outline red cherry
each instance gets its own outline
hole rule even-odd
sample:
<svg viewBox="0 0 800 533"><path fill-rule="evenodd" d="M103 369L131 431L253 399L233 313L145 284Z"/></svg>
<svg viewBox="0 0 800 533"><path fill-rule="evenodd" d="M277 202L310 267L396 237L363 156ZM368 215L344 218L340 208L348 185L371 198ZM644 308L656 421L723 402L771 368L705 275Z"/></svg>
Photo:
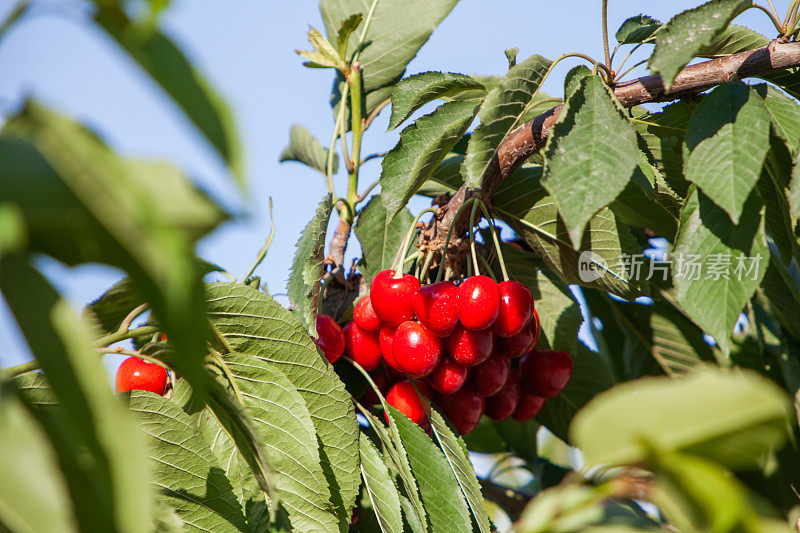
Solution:
<svg viewBox="0 0 800 533"><path fill-rule="evenodd" d="M382 394L385 397L389 388L389 377L384 373L381 372L377 373L371 374L371 378ZM361 403L364 405L376 405L381 403L379 397L371 386L367 383L367 389L361 399Z"/></svg>
<svg viewBox="0 0 800 533"><path fill-rule="evenodd" d="M479 331L467 329L459 325L454 333L445 340L448 352L454 361L464 366L474 366L481 363L490 357L494 346L494 333L490 330L485 330Z"/></svg>
<svg viewBox="0 0 800 533"><path fill-rule="evenodd" d="M369 294L360 299L353 309L353 321L362 329L366 331L378 331L381 327L381 322L371 303L371 299Z"/></svg>
<svg viewBox="0 0 800 533"><path fill-rule="evenodd" d="M530 322L533 316L534 308L534 300L533 295L529 288L521 283L509 280L497 284L501 296L498 316L494 325L495 333L501 337L511 337L521 332Z"/></svg>
<svg viewBox="0 0 800 533"><path fill-rule="evenodd" d="M409 380L404 380L394 385L386 396L387 403L402 413L418 425L423 426L427 421L427 416L422 401L419 396L417 391ZM388 413L384 413L387 422L388 424Z"/></svg>
<svg viewBox="0 0 800 533"><path fill-rule="evenodd" d="M521 356L533 347L535 339L535 331L536 327L532 320L531 323L518 334L508 338L497 337L496 342L496 351L510 358L515 358Z"/></svg>
<svg viewBox="0 0 800 533"><path fill-rule="evenodd" d="M414 317L413 304L413 298L420 285L420 281L408 273L396 279L394 270L384 270L377 274L371 284L371 303L376 313L384 323L397 327L403 322L410 320Z"/></svg>
<svg viewBox="0 0 800 533"><path fill-rule="evenodd" d="M148 362L138 357L131 356L124 360L117 370L116 379L116 389L118 393L134 390L141 390L153 392L160 395L165 394L168 378L168 374L165 368L157 364Z"/></svg>
<svg viewBox="0 0 800 533"><path fill-rule="evenodd" d="M546 398L535 395L532 391L524 389L522 386L521 389L518 403L512 415L513 419L520 422L530 420L538 414L546 402Z"/></svg>
<svg viewBox="0 0 800 533"><path fill-rule="evenodd" d="M344 353L350 358L367 370L371 370L377 367L381 360L381 353L378 336L375 332L371 332L363 330L353 322L348 322L344 328L344 334L346 343Z"/></svg>
<svg viewBox="0 0 800 533"><path fill-rule="evenodd" d="M573 363L571 355L564 351L542 350L533 350L521 358L519 366L523 390L529 390L535 394L547 398L552 398L561 393L571 378Z"/></svg>
<svg viewBox="0 0 800 533"><path fill-rule="evenodd" d="M345 346L345 336L341 327L332 317L322 314L318 314L316 318L316 328L318 337L315 341L318 346L322 351L327 360L332 364L338 360L344 352Z"/></svg>
<svg viewBox="0 0 800 533"><path fill-rule="evenodd" d="M401 371L393 355L393 341L396 328L391 326L383 325L379 332L379 342L381 354L388 365L395 370Z"/></svg>
<svg viewBox="0 0 800 533"><path fill-rule="evenodd" d="M399 325L395 333L392 348L394 358L400 369L411 377L420 378L430 374L439 363L442 353L442 341L421 324L419 322L407 321Z"/></svg>
<svg viewBox="0 0 800 533"><path fill-rule="evenodd" d="M533 317L531 323L531 327L534 327L534 337L532 347L535 347L537 343L540 336L541 330L541 326L537 310L534 309ZM533 326L535 323L535 327Z"/></svg>
<svg viewBox="0 0 800 533"><path fill-rule="evenodd" d="M481 330L491 327L498 317L500 304L500 293L497 283L489 277L478 275L467 279L458 286L458 317L464 327L474 330Z"/></svg>
<svg viewBox="0 0 800 533"><path fill-rule="evenodd" d="M503 420L512 415L517 407L520 396L520 380L517 372L512 371L502 389L494 395L486 399L485 414L495 420Z"/></svg>
<svg viewBox="0 0 800 533"><path fill-rule="evenodd" d="M413 300L413 309L420 322L426 326L431 332L440 337L446 337L453 333L458 323L458 287L450 281L445 281L421 287L415 294Z"/></svg>
<svg viewBox="0 0 800 533"><path fill-rule="evenodd" d="M470 376L470 385L477 395L485 397L491 396L499 392L503 387L508 379L510 371L510 359L500 354L495 353L494 355L481 364L471 369Z"/></svg>
<svg viewBox="0 0 800 533"><path fill-rule="evenodd" d="M483 413L485 405L484 398L478 396L469 386L465 386L453 394L440 397L438 402L444 414L456 429L459 434L466 435L475 429Z"/></svg>
<svg viewBox="0 0 800 533"><path fill-rule="evenodd" d="M443 358L439 364L429 377L429 384L440 393L445 395L454 393L460 389L466 381L470 370L448 358Z"/></svg>

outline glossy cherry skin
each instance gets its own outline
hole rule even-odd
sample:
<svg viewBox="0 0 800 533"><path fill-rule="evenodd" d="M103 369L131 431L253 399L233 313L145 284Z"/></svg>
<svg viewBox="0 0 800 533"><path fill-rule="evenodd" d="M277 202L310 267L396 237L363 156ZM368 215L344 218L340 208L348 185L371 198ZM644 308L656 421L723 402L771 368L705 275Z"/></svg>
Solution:
<svg viewBox="0 0 800 533"><path fill-rule="evenodd" d="M511 337L521 332L530 322L533 316L534 308L534 300L533 295L529 288L523 284L512 280L497 283L501 297L498 316L494 325L495 333L501 337Z"/></svg>
<svg viewBox="0 0 800 533"><path fill-rule="evenodd" d="M426 326L431 332L440 337L446 337L453 333L458 323L458 287L450 281L444 281L435 284L423 286L415 293L413 300L413 310L420 322Z"/></svg>
<svg viewBox="0 0 800 533"><path fill-rule="evenodd" d="M538 329L538 321L535 325L532 320L531 323L519 333L511 337L505 338L497 337L496 342L496 351L510 358L520 357L527 352L533 347Z"/></svg>
<svg viewBox="0 0 800 533"><path fill-rule="evenodd" d="M317 345L322 351L327 360L332 364L338 360L344 352L345 346L345 336L342 328L332 317L322 314L318 314L316 318L316 328L318 337L315 341Z"/></svg>
<svg viewBox="0 0 800 533"><path fill-rule="evenodd" d="M483 330L479 331L467 329L459 325L456 329L454 333L445 340L446 347L448 352L455 362L468 367L477 365L485 361L491 356L494 345L494 333L490 330Z"/></svg>
<svg viewBox="0 0 800 533"><path fill-rule="evenodd" d="M431 373L439 363L443 352L442 340L432 333L419 322L407 321L398 326L395 332L392 349L393 356L401 371L414 378L421 378Z"/></svg>
<svg viewBox="0 0 800 533"><path fill-rule="evenodd" d="M465 386L453 394L440 397L438 402L444 414L453 425L460 435L466 435L475 429L484 411L485 403L484 398L477 395L469 386Z"/></svg>
<svg viewBox="0 0 800 533"><path fill-rule="evenodd" d="M381 327L381 321L374 309L371 303L371 299L369 294L360 299L353 309L353 321L362 329L366 331L379 331Z"/></svg>
<svg viewBox="0 0 800 533"><path fill-rule="evenodd" d="M418 425L423 426L427 423L427 417L425 409L421 399L413 384L408 379L395 384L389 391L386 397L387 403L402 413ZM388 413L384 413L384 415L388 424Z"/></svg>
<svg viewBox="0 0 800 533"><path fill-rule="evenodd" d="M371 378L382 394L385 396L388 392L390 383L388 375L382 372L371 373ZM375 405L380 404L380 399L372 387L367 383L367 389L361 399L362 405Z"/></svg>
<svg viewBox="0 0 800 533"><path fill-rule="evenodd" d="M134 390L141 390L153 392L160 395L165 394L168 378L168 374L165 368L157 364L151 363L137 357L131 356L124 360L117 370L116 379L116 389L118 393Z"/></svg>
<svg viewBox="0 0 800 533"><path fill-rule="evenodd" d="M480 275L470 277L460 284L458 288L458 316L461 323L466 329L481 330L491 327L498 317L499 313L501 295L496 282L488 277Z"/></svg>
<svg viewBox="0 0 800 533"><path fill-rule="evenodd" d="M529 390L525 390L524 385L521 385L521 389L517 406L512 415L513 419L520 422L529 420L535 417L543 407L546 401L546 398L538 396Z"/></svg>
<svg viewBox="0 0 800 533"><path fill-rule="evenodd" d="M469 379L471 388L480 396L487 397L491 396L499 392L503 387L508 379L510 372L510 359L500 354L495 353L491 357L481 364L472 368Z"/></svg>
<svg viewBox="0 0 800 533"><path fill-rule="evenodd" d="M377 274L371 284L370 298L373 308L383 323L396 327L406 321L414 319L413 302L414 295L420 287L420 283L418 279L408 273L396 279L394 270L384 270Z"/></svg>
<svg viewBox="0 0 800 533"><path fill-rule="evenodd" d="M562 392L571 378L573 365L572 357L568 352L549 350L533 350L521 358L519 367L523 390L529 390L538 396L549 398L555 397Z"/></svg>
<svg viewBox="0 0 800 533"><path fill-rule="evenodd" d="M516 372L512 371L502 389L494 395L486 399L485 414L495 420L504 420L513 414L517 407L519 401L521 389L519 376Z"/></svg>
<svg viewBox="0 0 800 533"><path fill-rule="evenodd" d="M428 383L441 394L446 395L455 393L464 385L467 380L469 373L469 369L455 362L450 357L444 357L436 368L428 378Z"/></svg>
<svg viewBox="0 0 800 533"><path fill-rule="evenodd" d="M376 368L381 361L381 352L377 333L363 330L353 322L349 322L344 326L345 346L344 354L363 367L364 369L369 370Z"/></svg>
<svg viewBox="0 0 800 533"><path fill-rule="evenodd" d="M394 358L393 351L393 341L396 328L391 326L383 325L379 332L379 343L381 354L388 365L395 370L400 371L400 368Z"/></svg>

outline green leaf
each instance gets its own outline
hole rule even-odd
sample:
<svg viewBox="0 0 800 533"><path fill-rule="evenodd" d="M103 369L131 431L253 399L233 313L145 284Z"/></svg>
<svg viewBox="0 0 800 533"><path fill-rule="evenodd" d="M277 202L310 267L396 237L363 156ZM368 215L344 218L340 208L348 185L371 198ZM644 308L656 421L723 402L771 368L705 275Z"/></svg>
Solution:
<svg viewBox="0 0 800 533"><path fill-rule="evenodd" d="M27 245L27 230L23 212L17 205L9 203L0 203L0 260L5 253L23 251Z"/></svg>
<svg viewBox="0 0 800 533"><path fill-rule="evenodd" d="M672 252L673 276L677 299L689 317L715 339L723 354L727 355L734 326L742 310L758 286L766 270L769 253L766 244L760 198L755 191L745 204L739 225L733 225L725 212L695 188L691 193L682 212L679 230Z"/></svg>
<svg viewBox="0 0 800 533"><path fill-rule="evenodd" d="M686 179L697 184L703 192L730 215L734 224L738 224L745 202L758 181L769 146L770 116L757 92L741 82L731 82L718 87L705 97L692 115L684 141L684 167Z"/></svg>
<svg viewBox="0 0 800 533"><path fill-rule="evenodd" d="M522 119L540 87L542 82L552 63L541 56L534 55L512 68L486 97L478 114L481 124L475 128L470 139L464 164L463 171L467 185L473 189L481 186L484 174L495 156L498 148L507 135L523 123Z"/></svg>
<svg viewBox="0 0 800 533"><path fill-rule="evenodd" d="M306 165L316 170L322 174L327 176L327 163L329 154L329 150L323 147L321 143L305 128L295 123L290 130L290 141L288 145L281 154L279 160L280 162L295 161ZM334 153L332 168L332 176L338 172L338 154Z"/></svg>
<svg viewBox="0 0 800 533"><path fill-rule="evenodd" d="M122 322L129 313L145 301L137 292L130 278L126 277L116 283L98 298L87 306L84 310L83 316L90 323L96 323L100 328L98 336L106 335L117 330Z"/></svg>
<svg viewBox="0 0 800 533"><path fill-rule="evenodd" d="M726 56L737 53L765 47L769 45L770 40L761 34L745 27L733 24L730 24L723 32L719 34L709 46L701 51L697 56L701 57L714 58Z"/></svg>
<svg viewBox="0 0 800 533"><path fill-rule="evenodd" d="M800 219L800 150L795 157L792 168L791 179L787 193L787 197L793 221Z"/></svg>
<svg viewBox="0 0 800 533"><path fill-rule="evenodd" d="M216 283L207 286L208 316L232 351L248 354L273 365L284 373L305 400L320 444L320 459L333 499L340 495L342 501L333 503L339 514L348 515L354 504L359 485L358 427L351 398L331 367L317 350L316 346L292 313L284 309L269 296L250 287L232 283Z"/></svg>
<svg viewBox="0 0 800 533"><path fill-rule="evenodd" d="M200 531L244 531L246 527L243 512L230 483L194 421L174 403L167 399L152 393L143 391L133 391L130 398L130 408L139 418L141 431L148 436L150 462L160 493L160 499L174 508L183 521L185 529Z"/></svg>
<svg viewBox="0 0 800 533"><path fill-rule="evenodd" d="M445 457L421 428L390 405L389 410L396 424L403 443L408 453L408 459L417 482L430 523L430 532L471 531L470 515L458 482Z"/></svg>
<svg viewBox="0 0 800 533"><path fill-rule="evenodd" d="M783 327L794 337L800 339L800 326L796 319L800 312L800 287L797 282L792 276L791 271L784 267L776 256L772 255L769 259L769 264L761 284L764 294L769 299L772 311Z"/></svg>
<svg viewBox="0 0 800 533"><path fill-rule="evenodd" d="M356 13L343 20L342 21L337 34L337 46L340 57L346 58L347 45L350 37L360 25L363 19L363 15L360 13Z"/></svg>
<svg viewBox="0 0 800 533"><path fill-rule="evenodd" d="M3 40L9 31L21 18L29 13L30 5L29 0L17 0L14 6L6 16L0 25L0 42Z"/></svg>
<svg viewBox="0 0 800 533"><path fill-rule="evenodd" d="M460 438L455 435L438 411L430 409L429 412L432 431L456 479L474 519L481 533L488 533L491 529L480 487L465 444Z"/></svg>
<svg viewBox="0 0 800 533"><path fill-rule="evenodd" d="M478 106L474 100L446 102L430 114L420 118L401 132L399 142L383 159L380 181L383 204L387 211L387 217L390 222L405 206L457 142L460 140L474 119Z"/></svg>
<svg viewBox="0 0 800 533"><path fill-rule="evenodd" d="M662 23L656 19L644 14L641 14L625 20L617 31L615 37L618 43L625 44L640 43L648 39L652 36L662 27Z"/></svg>
<svg viewBox="0 0 800 533"><path fill-rule="evenodd" d="M690 61L713 43L728 26L732 20L753 4L748 0L711 0L698 7L682 12L671 19L656 35L656 45L648 64L652 72L662 76L665 88L669 90L675 77Z"/></svg>
<svg viewBox="0 0 800 533"><path fill-rule="evenodd" d="M361 434L360 439L361 473L365 489L383 533L401 533L403 529L399 498L397 490L389 473L378 452L368 438Z"/></svg>
<svg viewBox="0 0 800 533"><path fill-rule="evenodd" d="M315 320L317 315L321 280L324 270L325 243L328 224L333 207L333 198L329 193L318 205L314 216L304 229L296 245L296 250L287 286L287 291L295 313L310 334L316 336Z"/></svg>
<svg viewBox="0 0 800 533"><path fill-rule="evenodd" d="M319 54L324 58L323 66L328 66L342 70L346 69L347 65L342 56L340 56L338 50L317 30L313 26L309 26L308 35L308 40ZM297 51L302 55L302 51Z"/></svg>
<svg viewBox="0 0 800 533"><path fill-rule="evenodd" d="M787 437L787 428L791 422L789 401L785 393L772 382L752 371L716 370L708 369L676 379L665 377L645 378L619 385L599 395L576 416L570 431L572 442L583 450L588 465L611 464L628 464L642 461L647 455L646 442L663 452L678 451L695 454L734 468L751 466L768 453L780 449Z"/></svg>
<svg viewBox="0 0 800 533"><path fill-rule="evenodd" d="M464 155L451 152L434 170L431 174L429 180L424 183L416 193L420 195L434 198L442 194L455 194L463 182L461 174L461 169L464 159Z"/></svg>
<svg viewBox="0 0 800 533"><path fill-rule="evenodd" d="M635 131L615 101L613 95L600 77L591 75L583 78L578 89L570 95L560 116L554 125L546 147L546 174L541 184L552 196L565 223L574 247L580 246L585 226L591 217L614 200L625 187L640 160Z"/></svg>
<svg viewBox="0 0 800 533"><path fill-rule="evenodd" d="M759 84L753 88L763 99L766 110L770 117L773 132L783 141L788 151L792 154L796 152L800 143L800 106L797 102L775 87L764 84Z"/></svg>
<svg viewBox="0 0 800 533"><path fill-rule="evenodd" d="M362 210L358 216L354 230L360 243L366 267L362 272L368 285L378 272L391 267L392 263L413 220L412 214L406 208L400 212L391 220L380 196L374 196Z"/></svg>
<svg viewBox="0 0 800 533"><path fill-rule="evenodd" d="M425 72L408 77L397 83L392 90L392 112L388 129L392 130L409 118L412 113L424 105L437 99L455 97L468 91L472 94L487 94L484 85L474 78L465 74L434 72Z"/></svg>
<svg viewBox="0 0 800 533"><path fill-rule="evenodd" d="M177 46L165 35L154 28L144 30L136 25L119 6L100 3L95 16L96 23L127 52L174 101L226 162L242 188L245 183L243 156L230 109L204 78L192 65Z"/></svg>

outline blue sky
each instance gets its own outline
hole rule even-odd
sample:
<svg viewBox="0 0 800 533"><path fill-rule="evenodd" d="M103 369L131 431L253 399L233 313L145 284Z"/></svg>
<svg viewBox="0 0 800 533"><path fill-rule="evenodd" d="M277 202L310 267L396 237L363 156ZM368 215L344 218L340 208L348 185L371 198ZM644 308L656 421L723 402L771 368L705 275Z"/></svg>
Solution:
<svg viewBox="0 0 800 533"><path fill-rule="evenodd" d="M170 160L183 169L227 208L242 215L200 243L199 254L241 277L249 268L268 231L267 200L272 196L278 229L267 258L258 271L272 293L283 293L297 237L326 190L321 176L298 164L277 163L293 122L304 125L326 144L330 138L333 120L328 103L332 77L331 72L304 68L293 49L306 47L307 24L323 29L316 1L241 0L226 2L175 0L163 18L165 28L231 105L244 147L250 190L240 197L219 160L169 100L104 34L86 23L81 9L63 0L33 0L41 5L36 16L19 23L0 44L0 112L4 117L26 94L92 125L117 150L126 156ZM556 2L524 0L462 0L410 65L407 73L437 70L483 74L502 74L507 67L504 49L518 46L520 60L535 52L550 58L575 50L602 59L600 0L571 0ZM77 309L98 296L122 275L112 268L90 265L70 269L49 259L41 262L43 270ZM699 1L650 2L610 0L609 27L612 36L623 19L643 11L664 21ZM0 366L12 366L31 358L4 303L0 299ZM396 143L398 132L386 133L388 109L367 132L362 154L385 151ZM736 20L768 35L775 32L764 14L752 10ZM561 96L563 74L576 63L565 61L546 83L545 91ZM364 187L379 177L380 165L372 161L362 171ZM0 16L4 16L15 2L0 0ZM775 0L776 8L785 11L789 0ZM343 192L345 176L340 173L336 183ZM418 209L426 204L421 200L411 205Z"/></svg>

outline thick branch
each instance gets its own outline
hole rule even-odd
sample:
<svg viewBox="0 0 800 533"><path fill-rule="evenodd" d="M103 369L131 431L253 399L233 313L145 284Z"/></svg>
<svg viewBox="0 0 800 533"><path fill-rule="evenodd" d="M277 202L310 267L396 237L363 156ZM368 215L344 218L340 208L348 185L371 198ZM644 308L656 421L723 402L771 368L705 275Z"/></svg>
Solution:
<svg viewBox="0 0 800 533"><path fill-rule="evenodd" d="M729 81L762 75L800 65L800 43L775 40L767 47L723 57L687 67L679 73L667 92L659 75L649 76L616 85L613 90L617 98L625 108L647 103L670 101L707 90L715 86ZM485 172L480 194L487 202L505 179L529 157L544 147L550 132L561 110L559 105L540 115L509 134L499 147L496 155ZM438 237L445 235L450 226L455 223L454 233L461 235L468 230L469 214L462 215L458 221L454 220L456 212L468 197L469 190L463 185L447 205L447 211L435 233ZM445 243L436 241L431 243L432 248L441 248Z"/></svg>

